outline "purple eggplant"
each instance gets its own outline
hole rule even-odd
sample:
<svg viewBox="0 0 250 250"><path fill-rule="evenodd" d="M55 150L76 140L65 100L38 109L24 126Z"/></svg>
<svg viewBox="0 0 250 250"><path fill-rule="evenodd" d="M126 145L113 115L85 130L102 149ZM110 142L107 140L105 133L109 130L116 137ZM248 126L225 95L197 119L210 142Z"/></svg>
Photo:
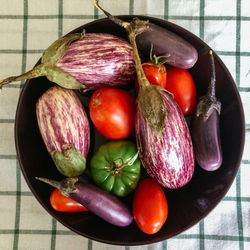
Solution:
<svg viewBox="0 0 250 250"><path fill-rule="evenodd" d="M171 95L162 88L158 86L152 85L148 81L142 68L135 37L138 31L143 30L148 22L136 19L129 23L121 20L101 8L97 1L95 1L95 6L104 12L107 17L117 24L125 28L128 32L128 36L133 49L139 86L139 91L137 99L137 106L135 120L135 125L136 139L140 158L142 163L149 175L161 185L170 188L179 188L187 184L192 178L194 171L194 155L190 132L183 114Z"/></svg>
<svg viewBox="0 0 250 250"><path fill-rule="evenodd" d="M155 133L143 116L139 107L137 105L135 121L135 126L136 138L140 159L148 174L162 186L173 189L179 188L187 184L192 178L194 171L194 155L190 132L182 112L179 107L170 94L164 91L160 91L167 109L167 119L165 119L165 126L161 135Z"/></svg>
<svg viewBox="0 0 250 250"><path fill-rule="evenodd" d="M189 43L181 37L165 28L159 26L148 22L146 31L141 33L136 36L136 40L139 51L142 52L145 57L149 55L152 47L152 53L157 56L165 57L166 63L172 66L180 68L187 69L193 67L196 62L198 58L198 54L196 49Z"/></svg>
<svg viewBox="0 0 250 250"><path fill-rule="evenodd" d="M68 178L64 179L60 182L43 178L35 177L39 180L49 184L59 189L62 194L78 202L87 208L92 212L104 220L114 225L122 227L130 225L132 223L133 219L130 209L124 204L116 197L105 191L91 184L80 182L77 177L73 178Z"/></svg>
<svg viewBox="0 0 250 250"><path fill-rule="evenodd" d="M31 70L19 76L9 77L0 81L0 87L13 81L19 81L33 78L41 76L45 76L51 81L65 88L72 89L79 89L85 91L102 87L109 86L107 87L121 86L125 85L135 78L136 73L132 47L128 42L123 39L113 35L104 33L78 33L70 34L56 41L44 51L40 64Z"/></svg>
<svg viewBox="0 0 250 250"><path fill-rule="evenodd" d="M86 158L88 153L90 142L90 133L89 122L83 106L80 100L74 91L57 86L53 86L42 95L38 100L36 106L36 111L37 119L41 135L46 147L54 162L58 170L64 175L68 177L80 176L86 168Z"/></svg>
<svg viewBox="0 0 250 250"><path fill-rule="evenodd" d="M223 160L222 153L220 133L220 128L219 119L221 107L221 103L217 99L215 95L215 84L216 80L214 59L213 54L211 49L210 51L210 56L212 69L211 78L207 93L205 96L200 97L196 110L191 123L191 132L196 160L200 167L208 171L213 171L218 169L221 165Z"/></svg>

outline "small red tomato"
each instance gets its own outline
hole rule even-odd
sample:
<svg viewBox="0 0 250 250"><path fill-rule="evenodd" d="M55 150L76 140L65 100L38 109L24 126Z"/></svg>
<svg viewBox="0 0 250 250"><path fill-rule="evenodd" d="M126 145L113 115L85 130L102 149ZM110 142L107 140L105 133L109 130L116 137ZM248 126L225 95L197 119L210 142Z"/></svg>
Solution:
<svg viewBox="0 0 250 250"><path fill-rule="evenodd" d="M170 67L167 70L168 74L167 75L167 80L166 89L174 95L174 98L177 103L181 109L184 115L188 115L194 112L194 111L196 107L196 90L195 85L193 79L191 75L187 70L178 68Z"/></svg>
<svg viewBox="0 0 250 250"><path fill-rule="evenodd" d="M154 234L158 232L162 227L166 220L168 215L168 206L166 198L164 193L162 189L159 184L152 179L148 178L141 181L138 185L136 189L133 201L133 213L134 219L140 229L145 233L150 234Z"/></svg>
<svg viewBox="0 0 250 250"><path fill-rule="evenodd" d="M91 97L90 101L89 110L91 119L94 125L99 132L104 136L110 139L121 139L129 136L133 132L134 128L135 106L135 98L128 92L124 90L111 88L100 88L95 91Z"/></svg>
<svg viewBox="0 0 250 250"><path fill-rule="evenodd" d="M87 211L88 209L79 203L64 195L60 193L59 189L55 189L51 194L50 199L51 206L52 206L54 210L62 212L76 212Z"/></svg>
<svg viewBox="0 0 250 250"><path fill-rule="evenodd" d="M146 76L148 80L151 84L160 86L164 88L166 88L167 72L165 66L162 64L157 64L151 61L145 63L144 64L143 62L142 67ZM138 94L139 88L138 78L136 78L136 79L135 85L136 91Z"/></svg>

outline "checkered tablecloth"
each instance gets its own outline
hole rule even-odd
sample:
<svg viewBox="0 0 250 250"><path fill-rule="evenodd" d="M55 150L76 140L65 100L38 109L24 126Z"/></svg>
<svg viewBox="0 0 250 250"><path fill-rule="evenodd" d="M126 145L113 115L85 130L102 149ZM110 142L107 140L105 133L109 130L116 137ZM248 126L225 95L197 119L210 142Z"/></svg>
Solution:
<svg viewBox="0 0 250 250"><path fill-rule="evenodd" d="M185 232L171 239L151 245L132 247L113 246L89 240L70 231L59 223L48 214L37 201L27 186L19 167L14 144L14 131L15 113L19 95L24 83L13 83L5 87L0 94L0 250L18 249L23 250L44 250L51 249L66 250L70 249L107 250L134 250L138 249L163 250L181 250L212 249L225 250L250 249L250 0L102 0L101 5L114 15L123 14L139 14L153 16L171 21L187 29L197 35L212 47L225 63L234 78L240 93L244 107L246 122L246 143L240 169L234 182L226 196L214 210L203 220ZM72 30L86 23L105 16L93 7L91 0L0 0L0 79L13 75L17 75L33 67L43 52L53 41Z"/></svg>

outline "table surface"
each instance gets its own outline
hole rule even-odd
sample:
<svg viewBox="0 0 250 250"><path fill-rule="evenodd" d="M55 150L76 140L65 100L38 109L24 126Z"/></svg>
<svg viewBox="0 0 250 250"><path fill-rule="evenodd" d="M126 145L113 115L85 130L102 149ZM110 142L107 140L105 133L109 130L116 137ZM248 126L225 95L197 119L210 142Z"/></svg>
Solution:
<svg viewBox="0 0 250 250"><path fill-rule="evenodd" d="M200 37L219 55L233 76L241 96L244 108L246 123L246 142L240 168L236 178L226 196L214 210L203 220L185 232L171 239L151 245L127 247L123 246L113 246L93 241L75 234L60 224L45 211L30 191L21 173L15 150L14 133L15 113L18 99L24 82L13 83L5 87L0 94L0 248L5 250L12 249L34 250L41 249L69 249L73 246L73 250L82 249L91 249L96 250L133 249L224 249L250 249L250 88L250 0L244 0L113 0L101 0L102 6L115 15L121 14L139 14L153 16L170 21L185 28ZM75 28L93 20L104 16L92 6L92 0L45 0L41 1L33 0L0 0L0 79L13 75L17 75L33 67L43 52L52 42Z"/></svg>

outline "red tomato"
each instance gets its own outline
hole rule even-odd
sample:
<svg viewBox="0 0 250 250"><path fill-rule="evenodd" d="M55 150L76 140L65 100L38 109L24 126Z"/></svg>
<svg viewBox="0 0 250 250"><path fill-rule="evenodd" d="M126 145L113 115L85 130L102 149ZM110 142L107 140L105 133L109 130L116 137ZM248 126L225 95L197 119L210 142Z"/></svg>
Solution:
<svg viewBox="0 0 250 250"><path fill-rule="evenodd" d="M124 138L128 136L133 132L134 128L135 104L135 98L128 92L124 90L111 88L100 88L95 91L91 97L90 102L89 108L90 114L91 119L97 130L104 136L110 139L120 139Z"/></svg>
<svg viewBox="0 0 250 250"><path fill-rule="evenodd" d="M87 211L88 209L79 203L66 196L62 195L59 190L60 189L56 189L51 193L50 200L51 205L56 211L65 212L74 212Z"/></svg>
<svg viewBox="0 0 250 250"><path fill-rule="evenodd" d="M166 88L167 72L165 67L163 64L159 66L154 65L151 61L150 61L143 64L142 63L142 67L146 76L148 80L151 84L160 86L164 88ZM137 94L139 89L138 78L136 78L135 86Z"/></svg>
<svg viewBox="0 0 250 250"><path fill-rule="evenodd" d="M167 69L168 74L167 75L167 80L166 89L174 95L174 98L177 103L181 109L184 115L187 115L193 113L196 107L196 89L191 75L187 70L178 68L171 67Z"/></svg>
<svg viewBox="0 0 250 250"><path fill-rule="evenodd" d="M150 234L154 234L158 232L166 221L168 214L168 206L166 198L164 193L162 189L159 184L152 179L148 178L141 181L138 185L136 189L133 201L133 214L135 221L141 230L145 233Z"/></svg>

